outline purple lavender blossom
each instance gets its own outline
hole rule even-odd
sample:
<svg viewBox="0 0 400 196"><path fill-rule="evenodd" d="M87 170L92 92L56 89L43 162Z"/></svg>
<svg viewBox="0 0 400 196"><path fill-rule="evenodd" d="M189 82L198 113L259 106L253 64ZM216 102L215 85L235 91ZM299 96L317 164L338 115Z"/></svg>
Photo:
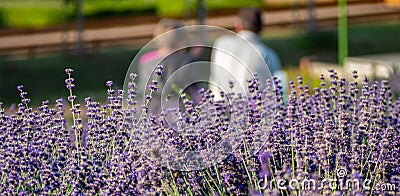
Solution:
<svg viewBox="0 0 400 196"><path fill-rule="evenodd" d="M21 100L15 109L10 111L0 102L0 183L0 195L15 195L47 194L56 195L122 195L170 195L174 194L191 195L295 195L349 195L380 194L399 195L399 188L386 192L361 189L332 189L326 186L319 190L294 189L281 190L276 183L263 187L259 186L260 179L270 181L281 179L312 179L317 182L329 178L340 180L371 180L371 186L384 183L399 183L395 177L400 175L400 100L393 101L389 81L374 82L364 78L362 84L342 78L333 70L329 70L329 79L322 75L320 87L311 90L300 76L296 82L290 82L290 89L287 101L283 96L279 81L275 78L267 82L267 89L258 89L257 81L249 80L249 87L252 93L250 101L241 95L227 94L223 96L231 101L228 105L223 101L214 101L211 92L205 89L200 89L201 100L197 105L186 95L182 95L182 107L165 111L158 116L150 115L141 116L142 123L136 123L139 115L135 113L139 107L148 108L147 104L139 106L136 100L137 91L135 82L136 74L131 74L126 98L122 90L111 89L113 82L107 81L107 101L96 101L89 97L79 104L72 92L74 86L73 69L66 69L67 78L65 84L69 93L66 98L58 99L54 102L46 100L37 108L31 108L29 97L22 85L17 87ZM191 171L177 171L162 166L154 160L172 155L162 151L161 145L188 150L199 150L206 149L220 141L229 130L231 120L243 126L245 135L231 154L213 167ZM148 144L148 151L143 151L139 133L151 139L155 135L160 136L161 142ZM176 125L194 134L182 134L170 128L167 118L176 118ZM259 152L249 152L247 148L258 141L264 144ZM265 128L269 133L267 137L253 137L254 131ZM158 90L156 80L149 85L152 91ZM163 75L163 66L157 66L156 74ZM358 79L357 71L352 71L353 78ZM267 119L268 114L273 114L273 119ZM125 100L127 107L122 107ZM151 95L145 98L150 101ZM338 173L339 169L346 174Z"/></svg>

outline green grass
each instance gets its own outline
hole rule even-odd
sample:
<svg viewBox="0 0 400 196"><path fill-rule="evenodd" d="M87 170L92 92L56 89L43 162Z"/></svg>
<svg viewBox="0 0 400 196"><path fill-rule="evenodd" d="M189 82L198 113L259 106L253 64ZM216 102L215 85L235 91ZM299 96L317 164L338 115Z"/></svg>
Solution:
<svg viewBox="0 0 400 196"><path fill-rule="evenodd" d="M75 90L80 100L87 96L91 96L98 100L102 100L106 97L105 90L106 90L105 83L108 80L113 80L117 87L122 87L124 77L130 63L137 51L137 49L130 47L115 47L96 52L89 56L81 57L74 55L68 55L60 53L49 55L45 57L27 58L18 60L14 59L0 58L0 101L5 102L6 106L19 100L16 86L22 83L25 87L35 105L46 99L53 100L60 97L67 97L67 92L64 82L66 76L64 72L65 68L70 67L75 70L74 74L77 86ZM276 50L286 68L291 70L297 65L300 57L308 55L316 55L322 60L334 63L337 61L337 42L335 30L318 31L312 34L303 33L278 35L269 36L264 39L269 46ZM397 38L400 33L400 25L396 23L387 24L354 26L350 26L349 31L349 51L351 56L400 51L400 39Z"/></svg>
<svg viewBox="0 0 400 196"><path fill-rule="evenodd" d="M265 37L264 40L269 46L277 51L284 65L297 65L299 59L303 56L313 55L318 56L321 60L329 62L337 62L338 53L337 52L337 31L335 30L322 30L311 33L300 32L289 36L285 35L281 36ZM369 54L393 52L400 51L400 39L397 38L400 33L400 26L398 21L386 22L388 23L371 24L357 25L349 26L348 39L349 43L349 56L365 55Z"/></svg>
<svg viewBox="0 0 400 196"><path fill-rule="evenodd" d="M128 48L112 48L97 52L91 55L84 56L70 55L60 53L49 56L16 60L8 59L0 59L0 95L0 100L8 105L19 100L19 95L16 89L17 85L22 84L28 92L28 95L35 106L45 99L53 100L60 97L66 97L68 93L64 83L66 76L64 71L67 67L76 70L73 74L76 80L76 87L74 90L78 96L78 101L88 96L90 96L100 101L106 97L106 89L105 82L108 80L113 80L117 88L122 88L124 77L130 63L137 51L136 49Z"/></svg>
<svg viewBox="0 0 400 196"><path fill-rule="evenodd" d="M264 41L272 48L277 52L280 57L281 61L283 65L297 65L298 61L301 57L310 55L314 55L318 56L324 60L334 62L336 61L337 53L337 44L336 31L317 31L319 32L309 33L299 32L299 33L288 36L269 38L264 38Z"/></svg>

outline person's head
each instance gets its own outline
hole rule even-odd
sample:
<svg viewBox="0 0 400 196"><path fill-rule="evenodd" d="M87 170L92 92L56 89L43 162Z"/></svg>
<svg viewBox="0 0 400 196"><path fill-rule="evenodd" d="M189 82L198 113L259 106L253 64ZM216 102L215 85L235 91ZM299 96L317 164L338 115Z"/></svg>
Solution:
<svg viewBox="0 0 400 196"><path fill-rule="evenodd" d="M158 40L157 43L159 47L165 47L173 49L178 48L182 43L183 38L185 37L185 33L183 29L178 29L184 26L180 21L172 19L167 18L163 18L165 19L162 19L158 22L154 31L153 34L154 37L157 37L165 33L168 33L164 35L163 36L163 37ZM170 32L168 31L174 30L176 31Z"/></svg>
<svg viewBox="0 0 400 196"><path fill-rule="evenodd" d="M262 27L262 12L260 9L252 7L248 8L244 8L240 10L238 15L239 19L239 20L235 26L237 32L241 31L242 30L248 30L253 32L257 34L261 31Z"/></svg>
<svg viewBox="0 0 400 196"><path fill-rule="evenodd" d="M171 30L176 29L184 26L183 25L180 21L174 19L166 18L162 18L157 24L153 33L153 36L156 37Z"/></svg>

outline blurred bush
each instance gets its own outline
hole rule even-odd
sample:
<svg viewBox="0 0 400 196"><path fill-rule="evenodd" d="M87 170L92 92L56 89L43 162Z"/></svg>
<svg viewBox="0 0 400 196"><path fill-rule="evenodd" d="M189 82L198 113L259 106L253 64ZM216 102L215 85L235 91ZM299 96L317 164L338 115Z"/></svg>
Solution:
<svg viewBox="0 0 400 196"><path fill-rule="evenodd" d="M165 17L172 17L181 16L188 12L194 12L196 8L198 0L173 0L175 1L167 0L156 0L156 11L158 16ZM247 1L239 0L204 0L205 5L208 9L212 10L225 9L230 9L250 6L261 7L263 4L262 0L245 0Z"/></svg>
<svg viewBox="0 0 400 196"><path fill-rule="evenodd" d="M75 15L75 0L0 0L0 25L3 27L16 27L39 28L54 25L61 24L63 20L72 21ZM111 0L82 0L83 4L83 15L88 18L93 18L105 16L127 14L134 14L155 13L155 0L117 0L119 1Z"/></svg>
<svg viewBox="0 0 400 196"><path fill-rule="evenodd" d="M0 0L0 26L5 27L20 27L37 28L60 24L65 20L72 21L75 15L75 0ZM87 18L99 18L114 15L132 15L155 14L161 17L178 17L187 16L189 12L194 14L198 0L82 0L83 4L83 15ZM245 1L239 0L205 0L206 8L211 10L220 9L227 9L238 8L246 6L262 6L262 0L249 0Z"/></svg>
<svg viewBox="0 0 400 196"><path fill-rule="evenodd" d="M10 1L6 0L2 0L0 3L0 25L4 27L44 27L49 25L53 25L61 22L63 17L63 11L61 5L61 0L39 0L14 0Z"/></svg>
<svg viewBox="0 0 400 196"><path fill-rule="evenodd" d="M84 15L88 17L97 17L113 15L134 14L136 15L152 13L153 15L155 12L155 6L156 0L99 0L84 0L83 9Z"/></svg>

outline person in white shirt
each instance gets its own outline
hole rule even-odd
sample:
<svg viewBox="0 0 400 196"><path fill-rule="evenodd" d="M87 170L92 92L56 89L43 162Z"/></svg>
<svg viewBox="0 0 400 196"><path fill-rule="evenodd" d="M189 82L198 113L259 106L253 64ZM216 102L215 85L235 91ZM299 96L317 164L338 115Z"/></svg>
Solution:
<svg viewBox="0 0 400 196"><path fill-rule="evenodd" d="M256 8L244 8L238 13L239 19L235 26L235 30L239 36L229 35L219 37L214 43L211 58L210 78L209 80L210 88L213 92L215 99L220 99L220 92L223 91L227 93L232 91L236 93L248 93L247 85L248 86L247 80L253 78L253 74L257 74L261 88L265 88L265 81L275 74L280 76L281 64L280 59L274 50L265 45L258 35L262 28L262 12ZM234 88L231 88L232 80L234 84ZM278 78L282 79L282 75Z"/></svg>

